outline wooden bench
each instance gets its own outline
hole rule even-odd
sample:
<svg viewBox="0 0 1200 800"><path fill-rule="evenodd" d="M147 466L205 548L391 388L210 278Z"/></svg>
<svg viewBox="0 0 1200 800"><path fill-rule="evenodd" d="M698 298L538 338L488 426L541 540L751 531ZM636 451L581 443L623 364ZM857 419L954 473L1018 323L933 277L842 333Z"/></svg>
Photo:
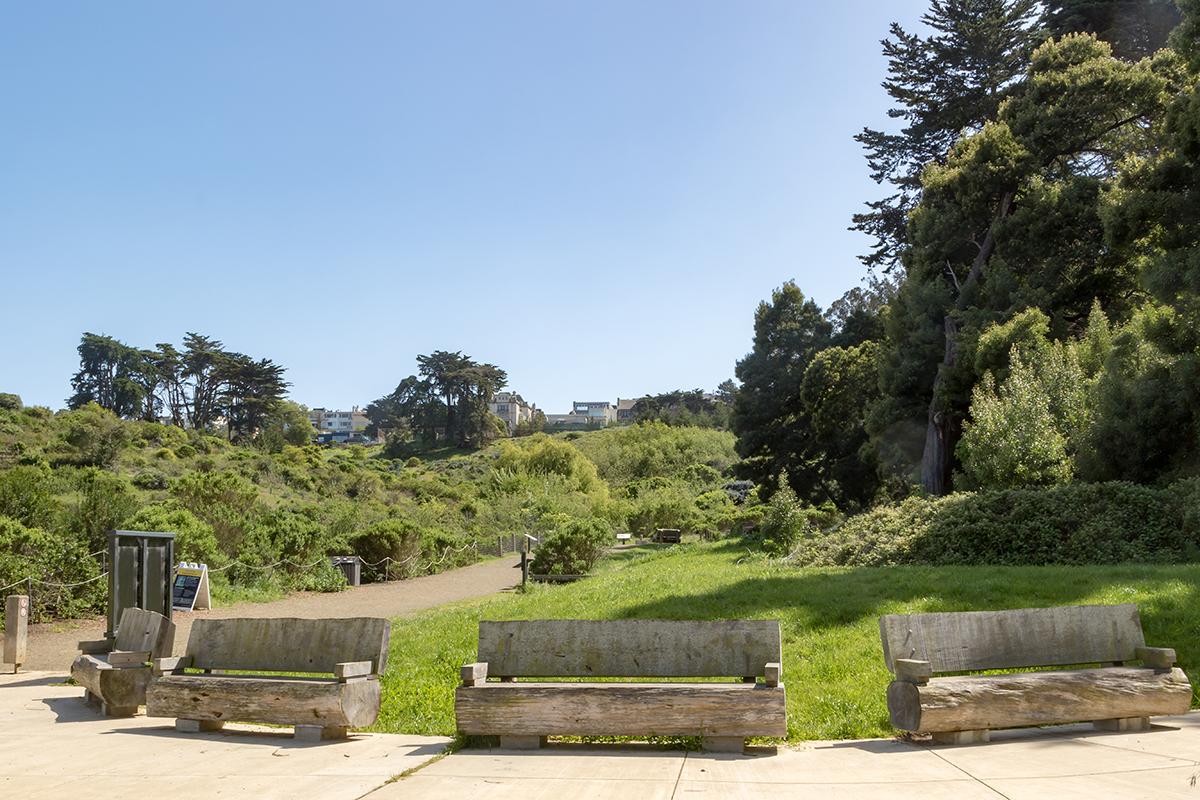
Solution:
<svg viewBox="0 0 1200 800"><path fill-rule="evenodd" d="M652 541L659 543L677 544L681 543L681 531L677 529L656 529Z"/></svg>
<svg viewBox="0 0 1200 800"><path fill-rule="evenodd" d="M79 642L80 653L71 666L71 677L85 689L84 698L87 703L99 705L106 716L133 716L146 701L146 691L151 678L150 660L170 655L174 642L175 625L161 614L138 608L127 608L122 612L114 642L106 639Z"/></svg>
<svg viewBox="0 0 1200 800"><path fill-rule="evenodd" d="M897 729L931 734L936 743L987 742L990 729L1060 724L1088 721L1105 730L1140 730L1149 727L1149 716L1183 714L1189 709L1193 691L1183 670L1174 667L1175 653L1173 649L1146 647L1136 605L1080 606L1000 611L891 615L879 619L886 666L896 676L886 692L891 722ZM933 677L939 673L1094 665L1100 667L992 674Z"/></svg>
<svg viewBox="0 0 1200 800"><path fill-rule="evenodd" d="M348 728L371 725L379 713L381 694L378 678L386 663L390 626L387 620L374 618L318 619L277 618L273 619L207 619L194 621L184 657L156 660L153 679L147 693L147 716L175 717L177 731L218 730L228 721L294 725L296 738L310 740L344 738ZM204 674L186 673L186 669L202 670ZM303 677L278 673L306 673Z"/></svg>
<svg viewBox="0 0 1200 800"><path fill-rule="evenodd" d="M464 735L499 736L501 748L538 748L549 735L611 736L701 736L706 750L742 751L746 736L786 737L785 689L781 679L781 635L778 621L536 620L479 623L478 662L464 665L455 703L458 730ZM735 682L514 682L514 678L736 678Z"/></svg>

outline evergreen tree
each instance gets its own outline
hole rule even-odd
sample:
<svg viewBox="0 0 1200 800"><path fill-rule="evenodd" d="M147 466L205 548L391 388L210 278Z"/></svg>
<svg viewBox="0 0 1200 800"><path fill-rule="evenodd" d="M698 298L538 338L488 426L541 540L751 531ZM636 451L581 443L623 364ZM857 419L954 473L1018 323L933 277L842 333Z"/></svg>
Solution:
<svg viewBox="0 0 1200 800"><path fill-rule="evenodd" d="M1166 45L1170 34L1181 20L1180 11L1174 0L1046 0L1043 20L1048 32L1056 38L1069 33L1090 33L1110 44L1116 57L1130 60L1137 60L1150 55Z"/></svg>
<svg viewBox="0 0 1200 800"><path fill-rule="evenodd" d="M899 265L908 241L906 219L921 195L920 175L927 165L942 162L961 135L979 130L987 121L994 119L1009 87L1024 73L1029 55L1041 37L1037 24L1037 0L934 0L921 20L934 31L927 38L907 32L895 22L881 45L890 65L883 86L895 104L888 115L905 123L899 134L866 128L854 138L863 145L874 181L895 187L895 194L867 203L868 211L853 216L853 228L875 239L872 252L860 258L867 266L889 270Z"/></svg>

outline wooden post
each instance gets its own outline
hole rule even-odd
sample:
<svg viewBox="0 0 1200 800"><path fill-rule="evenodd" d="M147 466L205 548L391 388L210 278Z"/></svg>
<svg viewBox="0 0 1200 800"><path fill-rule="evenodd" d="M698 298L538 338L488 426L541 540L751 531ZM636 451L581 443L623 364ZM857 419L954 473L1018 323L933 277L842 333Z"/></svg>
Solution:
<svg viewBox="0 0 1200 800"><path fill-rule="evenodd" d="M512 548L515 553L517 546L517 534L513 533L511 536Z"/></svg>
<svg viewBox="0 0 1200 800"><path fill-rule="evenodd" d="M5 630L3 652L3 662L13 664L13 674L18 672L26 657L29 613L30 615L30 604L28 595L10 595L6 598L5 615Z"/></svg>
<svg viewBox="0 0 1200 800"><path fill-rule="evenodd" d="M522 587L524 588L528 581L529 572L528 559L528 554L527 550L523 548L521 551L521 561L522 583Z"/></svg>
<svg viewBox="0 0 1200 800"><path fill-rule="evenodd" d="M497 536L497 553L498 557L502 557L504 553L504 544L502 536Z"/></svg>

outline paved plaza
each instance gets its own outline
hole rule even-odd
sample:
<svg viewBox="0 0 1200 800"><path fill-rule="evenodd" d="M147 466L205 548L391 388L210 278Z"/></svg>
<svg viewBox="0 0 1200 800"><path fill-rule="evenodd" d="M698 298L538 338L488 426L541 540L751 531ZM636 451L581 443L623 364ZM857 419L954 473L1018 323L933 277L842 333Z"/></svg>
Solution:
<svg viewBox="0 0 1200 800"><path fill-rule="evenodd" d="M956 747L878 740L810 743L793 747L753 749L745 755L693 753L635 745L589 746L556 743L540 751L462 750L442 758L448 738L358 733L345 742L297 743L287 733L262 727L231 725L222 733L178 734L166 719L106 719L82 703L80 688L63 684L65 676L51 672L0 676L0 797L40 798L185 794L192 798L430 800L437 798L625 800L629 798L839 798L956 799L992 798L1068 800L1103 797L1200 799L1200 713L1157 719L1154 730L1138 733L1098 733L1086 725L994 733L991 743Z"/></svg>

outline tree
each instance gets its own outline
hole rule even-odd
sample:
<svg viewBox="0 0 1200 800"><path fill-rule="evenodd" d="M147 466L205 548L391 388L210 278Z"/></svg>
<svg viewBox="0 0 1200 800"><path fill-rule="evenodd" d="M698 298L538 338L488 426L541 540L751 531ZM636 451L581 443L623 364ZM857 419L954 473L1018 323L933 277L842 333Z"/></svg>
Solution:
<svg viewBox="0 0 1200 800"><path fill-rule="evenodd" d="M814 502L832 501L840 509L863 508L873 500L879 488L876 458L865 427L865 410L879 395L878 361L880 348L877 342L866 341L853 347L829 347L818 352L806 368L800 388L800 395L809 424L813 451L820 454L815 461L816 481Z"/></svg>
<svg viewBox="0 0 1200 800"><path fill-rule="evenodd" d="M1099 183L1110 180L1120 159L1144 146L1147 124L1162 110L1167 82L1159 72L1170 67L1164 62L1129 64L1112 58L1109 46L1088 36L1073 35L1041 45L1032 56L1028 77L1002 106L997 120L958 143L944 165L932 164L922 176L923 198L910 220L909 276L898 298L898 307L916 329L931 326L941 305L941 359L934 369L920 479L928 492L941 495L949 490L954 453L974 376L959 360L960 351L969 348L976 332L1021 301L1024 290L1036 296L1052 285L1061 296L1053 305L1063 305L1067 295L1081 324L1094 297L1081 289L1096 271L1085 269L1053 279L1060 262L1026 252L1028 226L1038 226L1043 234L1068 229L1082 217L1099 226ZM1110 278L1120 291L1130 291L1137 278L1126 271ZM1082 212L1070 200L1082 190L1090 191L1091 203ZM1101 266L1105 257L1096 236L1081 243L1093 248ZM923 354L936 338L921 333Z"/></svg>
<svg viewBox="0 0 1200 800"><path fill-rule="evenodd" d="M899 265L908 245L907 216L922 195L921 174L929 164L942 162L962 134L980 130L987 121L994 119L1009 87L1023 74L1031 51L1039 40L1036 0L933 0L921 21L934 32L927 37L909 33L895 22L881 45L890 65L883 86L895 103L888 115L905 123L899 134L866 128L854 138L864 147L873 180L895 186L895 194L867 203L868 211L853 216L853 228L875 239L872 252L860 258L867 266L888 271Z"/></svg>
<svg viewBox="0 0 1200 800"><path fill-rule="evenodd" d="M274 414L285 396L288 383L283 378L284 368L268 359L256 360L241 353L224 353L215 374L219 384L218 402L226 417L228 437L232 440L236 437L253 438L267 423Z"/></svg>
<svg viewBox="0 0 1200 800"><path fill-rule="evenodd" d="M1110 44L1116 57L1135 61L1148 56L1166 45L1170 34L1181 20L1180 9L1173 0L1046 0L1043 22L1050 35L1058 37L1071 33L1089 33Z"/></svg>
<svg viewBox="0 0 1200 800"><path fill-rule="evenodd" d="M145 367L141 352L111 337L85 332L77 349L80 357L80 369L72 379L73 396L66 401L69 408L79 409L93 402L121 417L136 418L142 414L142 404L145 396L139 373Z"/></svg>
<svg viewBox="0 0 1200 800"><path fill-rule="evenodd" d="M754 480L764 487L774 486L778 476L786 470L794 487L808 487L815 483L813 455L806 436L807 423L800 397L800 389L806 368L817 352L828 345L832 332L832 326L815 303L804 295L794 282L790 281L773 292L770 302L760 302L755 315L753 350L736 365L736 376L741 382L734 405L732 426L737 439L737 452L743 459L738 469L742 476Z"/></svg>

